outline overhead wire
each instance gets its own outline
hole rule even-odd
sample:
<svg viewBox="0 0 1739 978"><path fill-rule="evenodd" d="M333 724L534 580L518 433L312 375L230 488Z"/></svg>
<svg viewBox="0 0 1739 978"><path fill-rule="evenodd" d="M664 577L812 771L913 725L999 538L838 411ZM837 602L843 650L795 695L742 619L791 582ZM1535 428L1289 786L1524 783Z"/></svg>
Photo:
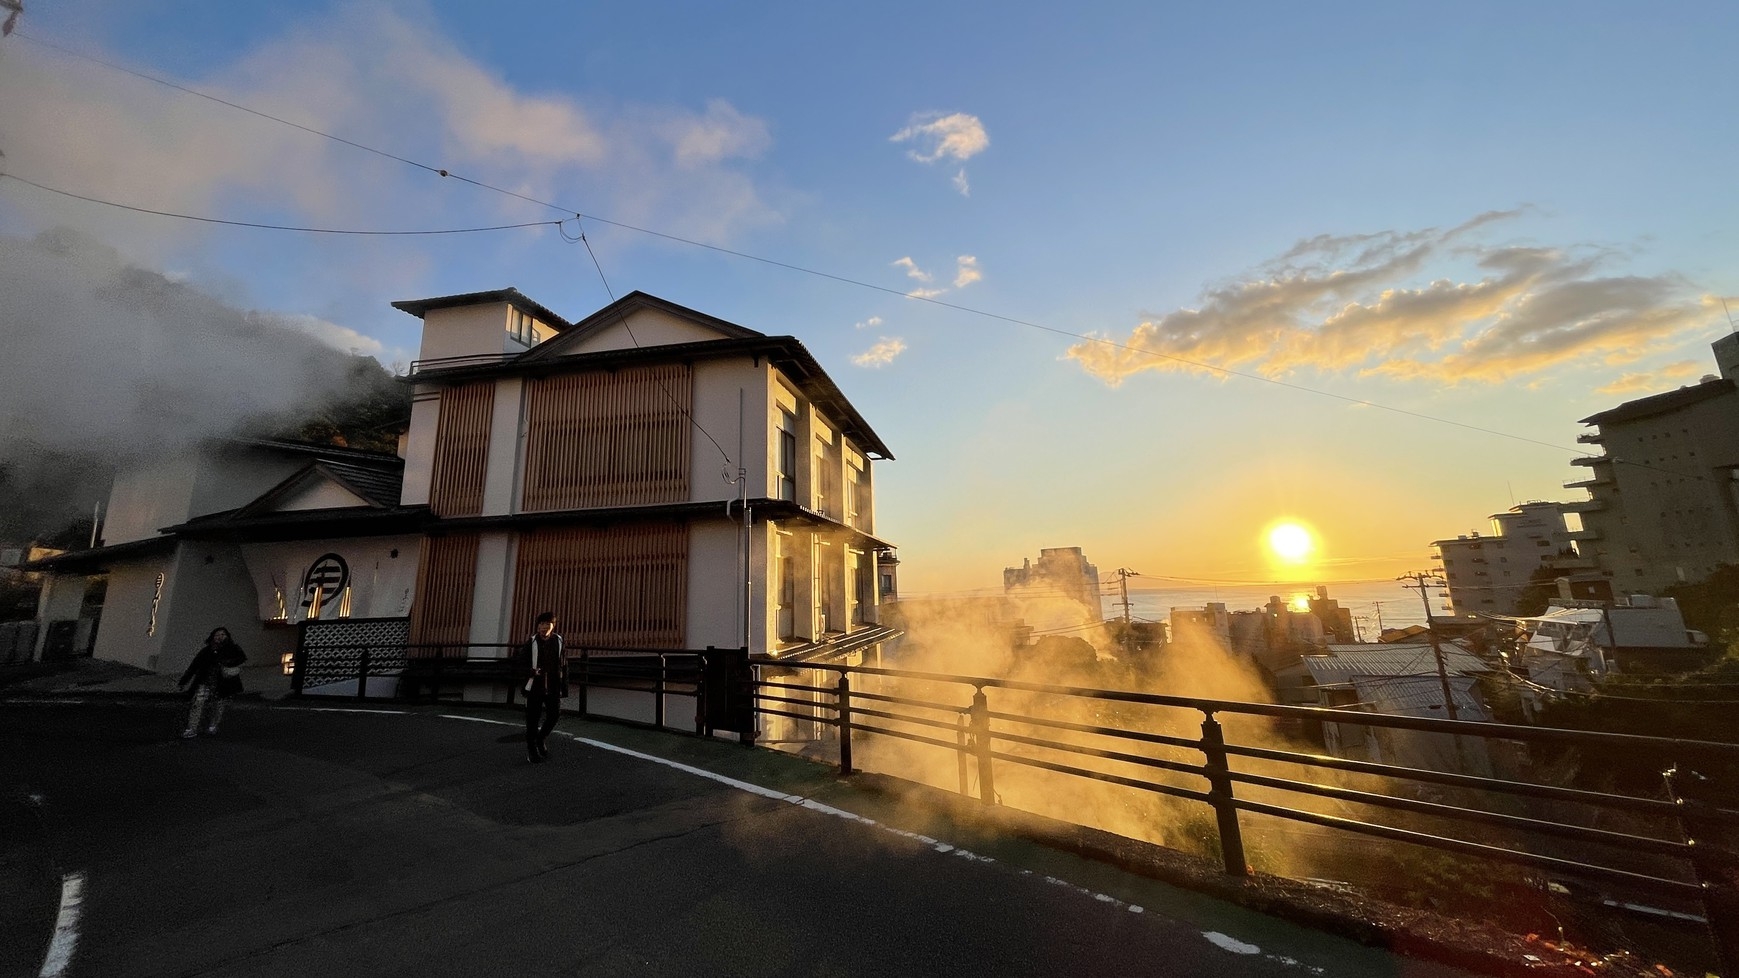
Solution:
<svg viewBox="0 0 1739 978"><path fill-rule="evenodd" d="M10 179L42 191L78 200L137 213L204 223L260 229L317 234L367 236L425 236L490 232L550 226L561 227L564 221L543 221L475 227L407 230L352 229L281 225L225 219L148 208L72 192L28 179L9 172L0 172L0 179Z"/></svg>
<svg viewBox="0 0 1739 978"><path fill-rule="evenodd" d="M1580 455L1582 450L1520 435L1221 366L988 311L724 247L591 214L453 172L311 127L41 39L30 33L18 32L17 36L73 57L190 95L438 175L579 218L763 264L987 318L1150 357L1167 360L1220 375L1251 380L1413 418ZM1669 473L1711 482L1698 474ZM1645 463L1623 462L1651 469Z"/></svg>

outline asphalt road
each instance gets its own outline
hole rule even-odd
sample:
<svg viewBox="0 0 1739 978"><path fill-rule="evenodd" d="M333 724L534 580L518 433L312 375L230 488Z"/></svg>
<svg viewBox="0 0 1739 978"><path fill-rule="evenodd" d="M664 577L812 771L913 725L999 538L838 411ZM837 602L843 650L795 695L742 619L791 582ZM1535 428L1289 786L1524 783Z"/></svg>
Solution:
<svg viewBox="0 0 1739 978"><path fill-rule="evenodd" d="M164 701L0 701L0 976L828 976L1019 976L1114 975L1447 976L1462 973L1310 932L1069 857L915 834L875 811L868 822L836 798L801 805L577 738L643 747L667 736L564 720L549 764L527 764L511 714L323 712L293 705L246 705L232 711L219 738L178 740L178 704ZM685 750L753 752L687 740Z"/></svg>

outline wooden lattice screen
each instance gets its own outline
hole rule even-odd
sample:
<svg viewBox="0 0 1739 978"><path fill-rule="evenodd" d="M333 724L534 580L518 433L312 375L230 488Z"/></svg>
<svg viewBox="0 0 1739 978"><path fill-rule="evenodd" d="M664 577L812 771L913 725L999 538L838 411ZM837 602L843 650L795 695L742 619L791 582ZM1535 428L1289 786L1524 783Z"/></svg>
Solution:
<svg viewBox="0 0 1739 978"><path fill-rule="evenodd" d="M489 435L494 403L494 381L483 381L442 389L441 394L430 494L430 509L438 516L480 515L489 453Z"/></svg>
<svg viewBox="0 0 1739 978"><path fill-rule="evenodd" d="M479 539L475 532L426 537L422 548L412 609L411 656L440 655L440 649L420 647L435 644L462 644L469 641Z"/></svg>
<svg viewBox="0 0 1739 978"><path fill-rule="evenodd" d="M534 617L542 611L555 611L561 623L560 629L568 645L631 649L683 649L685 637L688 528L680 522L603 527L559 527L531 531L519 537L514 592L514 633L529 632Z"/></svg>
<svg viewBox="0 0 1739 978"><path fill-rule="evenodd" d="M688 365L670 364L561 375L529 381L527 396L527 436L522 507L527 512L687 501L689 494L693 373Z"/></svg>

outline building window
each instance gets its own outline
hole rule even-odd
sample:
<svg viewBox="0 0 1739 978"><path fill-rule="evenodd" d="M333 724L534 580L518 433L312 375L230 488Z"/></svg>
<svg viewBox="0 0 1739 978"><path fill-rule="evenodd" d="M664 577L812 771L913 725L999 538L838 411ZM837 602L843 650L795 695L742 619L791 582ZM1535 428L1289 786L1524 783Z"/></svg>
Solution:
<svg viewBox="0 0 1739 978"><path fill-rule="evenodd" d="M796 476L798 460L797 420L794 414L781 408L778 435L778 474L777 498L786 501L796 501Z"/></svg>
<svg viewBox="0 0 1739 978"><path fill-rule="evenodd" d="M507 332L515 340L528 347L537 344L537 330L535 321L531 316L516 308L511 308L509 312Z"/></svg>

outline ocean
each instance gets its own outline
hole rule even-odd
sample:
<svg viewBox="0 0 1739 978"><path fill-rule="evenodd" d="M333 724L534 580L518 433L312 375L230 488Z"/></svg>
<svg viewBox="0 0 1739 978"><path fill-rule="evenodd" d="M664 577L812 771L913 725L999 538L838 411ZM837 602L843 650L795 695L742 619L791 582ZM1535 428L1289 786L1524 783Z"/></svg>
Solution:
<svg viewBox="0 0 1739 978"><path fill-rule="evenodd" d="M1130 616L1136 620L1169 621L1171 609L1200 609L1210 602L1224 603L1228 612L1260 610L1274 594L1288 601L1316 596L1315 585L1262 585L1199 585L1129 590ZM1425 610L1417 589L1404 587L1402 581L1327 584L1328 596L1350 611L1364 641L1376 641L1380 628L1397 628L1426 624ZM1104 584L1103 612L1107 619L1122 617L1123 611L1115 578ZM1443 598L1438 597L1438 588L1427 590L1435 614L1442 615Z"/></svg>

